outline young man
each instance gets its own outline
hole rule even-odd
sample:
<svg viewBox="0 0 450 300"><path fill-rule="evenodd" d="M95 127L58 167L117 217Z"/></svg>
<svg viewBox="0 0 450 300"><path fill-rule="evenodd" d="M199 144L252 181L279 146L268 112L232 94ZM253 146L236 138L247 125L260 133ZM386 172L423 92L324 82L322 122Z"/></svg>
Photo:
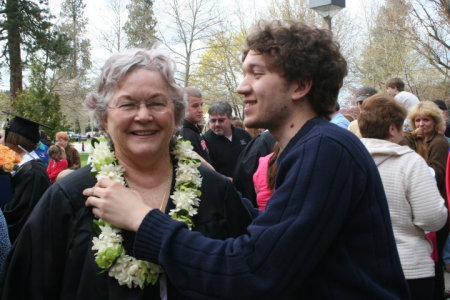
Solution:
<svg viewBox="0 0 450 300"><path fill-rule="evenodd" d="M400 103L408 110L414 105L418 103L419 103L419 99L413 94L404 90L405 86L404 82L399 78L390 78L386 83L386 85L387 93L393 97Z"/></svg>
<svg viewBox="0 0 450 300"><path fill-rule="evenodd" d="M251 135L243 129L232 126L232 109L230 103L223 101L217 101L212 104L208 110L210 130L207 131L204 136L208 146L212 166L214 167L216 171L230 178L233 176L233 172L237 162L240 153L251 139Z"/></svg>
<svg viewBox="0 0 450 300"><path fill-rule="evenodd" d="M275 191L264 213L260 214L247 229L249 234L223 241L209 239L188 230L185 225L148 206L132 192L107 180L101 181L99 185L86 191L88 205L94 206L93 213L121 227L137 232L134 250L135 257L160 264L170 279L189 299L408 299L408 293L395 244L385 195L378 171L371 157L357 137L350 132L331 124L324 118L332 112L348 66L329 32L291 21L259 22L249 35L243 63L244 77L237 91L244 96L246 127L268 128L283 150L278 159Z"/></svg>
<svg viewBox="0 0 450 300"><path fill-rule="evenodd" d="M184 90L188 98L186 110L186 116L183 122L183 127L181 131L182 137L191 141L193 147L195 152L196 152L208 162L210 162L209 151L207 147L206 143L201 133L201 128L199 125L203 120L203 103L202 96L199 90L194 88L186 87Z"/></svg>

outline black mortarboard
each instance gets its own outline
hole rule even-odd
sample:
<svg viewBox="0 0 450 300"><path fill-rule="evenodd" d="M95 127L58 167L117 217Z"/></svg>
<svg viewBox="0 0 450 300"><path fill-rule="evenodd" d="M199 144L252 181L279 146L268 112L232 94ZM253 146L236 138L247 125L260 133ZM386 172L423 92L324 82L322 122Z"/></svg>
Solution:
<svg viewBox="0 0 450 300"><path fill-rule="evenodd" d="M9 131L20 135L26 138L35 143L39 142L40 138L39 130L39 126L42 126L51 129L50 127L17 115L13 114L9 112L2 111L3 113L14 116L13 118L9 120L4 128L5 130L5 138Z"/></svg>

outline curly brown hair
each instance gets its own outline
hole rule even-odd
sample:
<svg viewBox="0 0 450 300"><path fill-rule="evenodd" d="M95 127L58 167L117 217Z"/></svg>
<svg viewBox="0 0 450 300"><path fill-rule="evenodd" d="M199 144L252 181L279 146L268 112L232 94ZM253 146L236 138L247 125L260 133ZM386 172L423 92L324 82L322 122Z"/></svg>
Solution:
<svg viewBox="0 0 450 300"><path fill-rule="evenodd" d="M243 61L250 50L263 54L267 54L271 59L269 63L269 68L280 72L288 81L299 80L306 82L311 80L312 86L307 98L315 112L320 116L326 117L333 112L339 91L343 84L343 79L347 74L347 63L339 50L339 45L333 40L329 31L320 29L298 22L286 20L278 20L274 21L259 21L252 29L246 39L246 46L243 52Z"/></svg>

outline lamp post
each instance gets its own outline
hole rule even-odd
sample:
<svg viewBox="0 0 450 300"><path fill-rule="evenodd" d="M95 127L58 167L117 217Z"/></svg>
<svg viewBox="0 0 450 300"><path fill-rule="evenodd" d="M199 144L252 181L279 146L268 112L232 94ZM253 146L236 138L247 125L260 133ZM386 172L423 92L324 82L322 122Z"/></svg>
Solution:
<svg viewBox="0 0 450 300"><path fill-rule="evenodd" d="M331 21L332 17L338 13L342 8L345 8L345 0L310 0L309 3L309 8L315 10L318 14L322 16L327 24L330 31L331 31L332 27Z"/></svg>

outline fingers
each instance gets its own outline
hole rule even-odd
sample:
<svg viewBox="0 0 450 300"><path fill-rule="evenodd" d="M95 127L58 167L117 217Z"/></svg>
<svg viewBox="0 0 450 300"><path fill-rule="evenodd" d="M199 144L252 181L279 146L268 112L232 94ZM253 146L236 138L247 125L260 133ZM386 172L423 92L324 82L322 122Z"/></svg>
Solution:
<svg viewBox="0 0 450 300"><path fill-rule="evenodd" d="M89 197L94 195L93 188L88 188L82 191L83 195Z"/></svg>
<svg viewBox="0 0 450 300"><path fill-rule="evenodd" d="M117 182L106 178L103 178L99 180L95 186L97 187L106 188L114 185L115 184L121 184Z"/></svg>

